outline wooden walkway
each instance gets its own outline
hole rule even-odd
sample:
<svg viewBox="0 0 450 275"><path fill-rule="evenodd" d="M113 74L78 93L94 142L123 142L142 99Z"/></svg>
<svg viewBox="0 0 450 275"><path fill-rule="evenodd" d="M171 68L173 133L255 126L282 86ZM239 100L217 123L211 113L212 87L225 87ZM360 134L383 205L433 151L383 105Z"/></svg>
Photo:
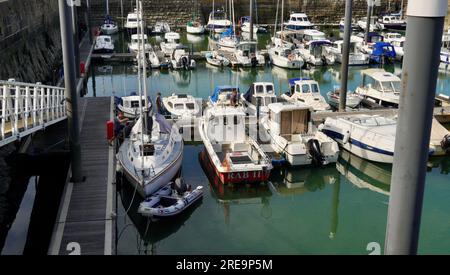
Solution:
<svg viewBox="0 0 450 275"><path fill-rule="evenodd" d="M114 254L115 246L113 207L115 199L115 188L113 184L114 174L114 148L108 145L106 137L106 122L113 118L113 99L109 97L102 98L80 98L79 105L81 132L80 136L82 153L83 174L86 178L84 182L78 183L67 182L63 195L48 254L57 255L77 254L86 255L107 255Z"/></svg>

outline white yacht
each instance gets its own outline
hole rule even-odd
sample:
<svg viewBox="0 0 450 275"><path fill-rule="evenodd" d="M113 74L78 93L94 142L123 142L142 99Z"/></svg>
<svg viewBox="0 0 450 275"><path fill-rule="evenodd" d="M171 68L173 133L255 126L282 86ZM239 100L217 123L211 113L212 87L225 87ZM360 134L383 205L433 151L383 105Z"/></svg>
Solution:
<svg viewBox="0 0 450 275"><path fill-rule="evenodd" d="M445 32L442 39L442 43L440 57L440 69L446 71L450 69L450 28L446 34Z"/></svg>
<svg viewBox="0 0 450 275"><path fill-rule="evenodd" d="M140 97L136 95L129 95L131 96L116 97L116 101L117 109L123 113L125 117L133 119L137 118L140 114L140 110L139 108L140 104L139 102L139 98L141 99L141 103L144 109L144 107L146 103L146 101L144 96ZM148 100L148 104L147 108L150 110L152 106L150 100Z"/></svg>
<svg viewBox="0 0 450 275"><path fill-rule="evenodd" d="M205 31L205 26L200 23L202 22L198 21L194 21L196 20L192 21L191 21L186 24L186 30L188 34L203 34Z"/></svg>
<svg viewBox="0 0 450 275"><path fill-rule="evenodd" d="M288 30L292 30L296 31L308 29L312 29L314 26L309 20L308 16L304 13L291 13L290 16L289 21L284 23L284 27Z"/></svg>
<svg viewBox="0 0 450 275"><path fill-rule="evenodd" d="M136 33L141 20L140 19L138 23L138 14L136 9L135 8L134 12L130 12L127 16L127 20L126 21L125 26L124 26L128 33L132 34Z"/></svg>
<svg viewBox="0 0 450 275"><path fill-rule="evenodd" d="M154 34L164 34L170 32L171 32L171 30L170 26L167 22L159 21L158 22L157 21L153 27L152 32Z"/></svg>
<svg viewBox="0 0 450 275"><path fill-rule="evenodd" d="M249 115L256 116L257 114L258 103L260 108L259 112L261 117L267 115L269 111L268 106L269 104L277 102L277 98L275 94L274 88L274 84L269 82L256 82L251 85L249 89L246 93L241 95L241 98L246 108L246 111Z"/></svg>
<svg viewBox="0 0 450 275"><path fill-rule="evenodd" d="M101 26L101 30L102 34L109 35L118 33L119 28L118 27L117 23L114 21L110 15L107 15L102 25Z"/></svg>
<svg viewBox="0 0 450 275"><path fill-rule="evenodd" d="M331 48L332 44L329 40L315 40L313 41L305 42L301 48L299 48L299 52L301 56L305 62L314 66L334 65L336 61L335 55L331 53L329 49Z"/></svg>
<svg viewBox="0 0 450 275"><path fill-rule="evenodd" d="M350 44L349 65L351 66L368 65L370 62L370 56L367 54L363 53L359 50L359 46L360 42L352 38ZM332 47L328 49L330 53L334 54L335 58L336 58L336 62L341 63L342 63L343 51L343 46L344 40L341 40L333 42Z"/></svg>
<svg viewBox="0 0 450 275"><path fill-rule="evenodd" d="M407 24L406 20L403 20L400 15L394 15L390 14L392 15L386 15L379 18L377 22L377 27L381 30L387 30L404 31L406 30Z"/></svg>
<svg viewBox="0 0 450 275"><path fill-rule="evenodd" d="M334 118L327 118L323 124L318 127L324 133L338 142L346 150L362 158L372 161L387 163L392 163L393 161L395 143L396 127L396 120L380 116L360 115L353 115Z"/></svg>
<svg viewBox="0 0 450 275"><path fill-rule="evenodd" d="M206 28L213 32L218 33L222 33L224 32L232 26L232 22L231 21L227 19L227 15L224 11L220 10L216 10L218 11L213 11L210 13L208 23Z"/></svg>
<svg viewBox="0 0 450 275"><path fill-rule="evenodd" d="M207 63L216 67L226 67L230 65L230 61L222 54L216 51L211 51L213 52L206 53L205 56Z"/></svg>
<svg viewBox="0 0 450 275"><path fill-rule="evenodd" d="M288 48L297 48L300 46L303 39L303 33L296 31L289 31L284 30L280 31L277 31L273 37L271 38L271 42L276 45L282 45Z"/></svg>
<svg viewBox="0 0 450 275"><path fill-rule="evenodd" d="M146 34L134 34L132 35L131 36L131 41L128 45L129 52L137 54L138 50L138 48L143 47L141 46L142 40L144 43L145 52L151 51L152 47L150 43L148 43L148 38Z"/></svg>
<svg viewBox="0 0 450 275"><path fill-rule="evenodd" d="M328 101L328 103L337 109L339 108L340 98L340 91L341 93L340 87L336 86L338 87L334 87L334 90L327 93ZM348 91L346 97L346 107L352 108L352 109L357 107L361 104L362 98L362 97L350 91Z"/></svg>
<svg viewBox="0 0 450 275"><path fill-rule="evenodd" d="M257 48L257 42L253 41L252 42L248 41L246 41L238 44L235 49L234 54L236 58L238 65L245 67L260 67L265 65L265 58L260 52Z"/></svg>
<svg viewBox="0 0 450 275"><path fill-rule="evenodd" d="M113 53L115 47L113 42L111 36L105 35L99 35L101 36L97 36L94 47L94 52L97 53Z"/></svg>
<svg viewBox="0 0 450 275"><path fill-rule="evenodd" d="M239 87L233 86L223 85L225 86L217 86L214 91L212 95L208 97L208 106L210 107L218 105L227 106L231 106L230 98L235 91L237 94L237 100L239 101L240 99L240 92ZM238 106L242 106L242 102L239 102L238 101Z"/></svg>
<svg viewBox="0 0 450 275"><path fill-rule="evenodd" d="M318 82L309 78L294 78L289 80L290 91L282 95L282 99L286 100L291 102L304 104L311 107L315 112L320 112L331 111L330 105L326 102L325 98L321 95L319 86Z"/></svg>
<svg viewBox="0 0 450 275"><path fill-rule="evenodd" d="M230 52L234 52L237 46L240 42L240 41L239 37L238 37L233 34L227 35L223 35L220 37L217 46L218 44L219 49L225 51Z"/></svg>
<svg viewBox="0 0 450 275"><path fill-rule="evenodd" d="M245 125L246 115L242 109L225 106L216 106L206 109L204 117L199 121L199 131L205 147L207 160L204 160L209 169L215 173L222 183L229 184L263 182L268 180L272 167L271 161L257 142L246 134Z"/></svg>
<svg viewBox="0 0 450 275"><path fill-rule="evenodd" d="M312 164L321 166L336 162L339 154L339 148L337 143L321 132L314 126L311 118L312 107L302 104L294 104L286 102L273 103L268 105L269 115L262 118L261 122L269 137L273 148L277 153L282 154L289 164L294 166L301 165L308 165Z"/></svg>
<svg viewBox="0 0 450 275"><path fill-rule="evenodd" d="M356 89L355 93L380 105L388 107L398 107L399 102L399 98L401 87L401 79L395 75L386 71L382 69L367 69L362 71L362 82L361 86Z"/></svg>
<svg viewBox="0 0 450 275"><path fill-rule="evenodd" d="M367 26L367 17L364 17L357 21L357 25L363 30L366 30ZM369 27L370 32L372 32L378 29L376 19L375 17L371 17L370 28Z"/></svg>
<svg viewBox="0 0 450 275"><path fill-rule="evenodd" d="M268 48L268 52L271 64L282 68L291 69L301 69L304 65L304 59L300 56L299 52L288 47L279 44L275 44Z"/></svg>
<svg viewBox="0 0 450 275"><path fill-rule="evenodd" d="M180 42L180 38L181 40L180 34L175 32L169 32L165 34L164 38L164 42L161 42L160 45L162 51L166 56L170 56L172 55L174 50L181 45Z"/></svg>
<svg viewBox="0 0 450 275"><path fill-rule="evenodd" d="M241 17L239 21L239 25L243 33L250 33L250 16L243 16L245 17ZM254 24L253 27L253 34L255 35L259 33L267 32L267 28L264 26L258 24Z"/></svg>
<svg viewBox="0 0 450 275"><path fill-rule="evenodd" d="M170 113L172 119L181 120L190 120L191 118L195 118L201 115L201 106L199 102L192 95L180 94L175 94L170 95L172 96L162 98L162 101L166 110Z"/></svg>

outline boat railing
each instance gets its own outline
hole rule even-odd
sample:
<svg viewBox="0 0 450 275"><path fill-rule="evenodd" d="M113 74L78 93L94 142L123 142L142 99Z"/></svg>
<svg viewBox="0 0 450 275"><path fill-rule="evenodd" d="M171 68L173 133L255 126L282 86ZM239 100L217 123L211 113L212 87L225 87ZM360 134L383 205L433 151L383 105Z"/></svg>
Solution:
<svg viewBox="0 0 450 275"><path fill-rule="evenodd" d="M13 80L8 81L0 81L0 146L4 145L19 139L44 128L67 118L65 96L65 88L49 86L38 83L32 84L17 82Z"/></svg>

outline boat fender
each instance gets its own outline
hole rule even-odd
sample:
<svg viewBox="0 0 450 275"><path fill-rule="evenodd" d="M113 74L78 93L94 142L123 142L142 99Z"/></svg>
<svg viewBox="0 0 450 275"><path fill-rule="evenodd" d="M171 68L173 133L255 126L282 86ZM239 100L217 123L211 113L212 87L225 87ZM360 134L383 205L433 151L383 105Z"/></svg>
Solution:
<svg viewBox="0 0 450 275"><path fill-rule="evenodd" d="M108 120L106 124L107 128L107 138L108 140L112 140L114 137L114 122L110 120L109 122Z"/></svg>
<svg viewBox="0 0 450 275"><path fill-rule="evenodd" d="M307 143L308 152L312 158L314 166L315 165L321 167L325 165L325 160L323 154L322 154L319 141L316 139L309 139Z"/></svg>
<svg viewBox="0 0 450 275"><path fill-rule="evenodd" d="M450 155L450 134L446 134L441 142L441 146L444 152L448 155Z"/></svg>
<svg viewBox="0 0 450 275"><path fill-rule="evenodd" d="M343 136L343 141L342 139L343 144L347 144L349 142L350 138L350 133L348 130Z"/></svg>

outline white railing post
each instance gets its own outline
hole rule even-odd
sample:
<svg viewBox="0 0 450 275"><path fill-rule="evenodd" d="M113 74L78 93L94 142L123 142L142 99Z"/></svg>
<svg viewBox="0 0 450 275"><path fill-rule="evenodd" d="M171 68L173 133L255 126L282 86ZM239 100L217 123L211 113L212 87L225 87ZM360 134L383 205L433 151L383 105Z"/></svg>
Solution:
<svg viewBox="0 0 450 275"><path fill-rule="evenodd" d="M50 88L46 88L46 119L47 117L46 122L47 124L50 120L50 109L51 105L50 103L51 99L50 98L51 90Z"/></svg>
<svg viewBox="0 0 450 275"><path fill-rule="evenodd" d="M6 111L7 105L7 85L3 85L2 96L2 109L1 128L1 135L3 140L5 137L5 128L6 124L7 110Z"/></svg>
<svg viewBox="0 0 450 275"><path fill-rule="evenodd" d="M45 91L43 87L41 87L40 90L40 108L39 113L40 121L40 125L44 125L44 99Z"/></svg>
<svg viewBox="0 0 450 275"><path fill-rule="evenodd" d="M25 130L28 130L28 125L29 111L30 101L29 103L30 97L30 87L28 86L26 86L25 91L25 106L23 118L24 120L24 126Z"/></svg>
<svg viewBox="0 0 450 275"><path fill-rule="evenodd" d="M35 86L33 90L33 111L32 115L33 127L36 127L37 125L37 116L38 92L38 88Z"/></svg>
<svg viewBox="0 0 450 275"><path fill-rule="evenodd" d="M14 115L13 132L12 130L13 135L17 135L19 131L18 123L19 119L19 114L20 110L19 106L20 90L20 86L16 85L15 87L14 102Z"/></svg>

